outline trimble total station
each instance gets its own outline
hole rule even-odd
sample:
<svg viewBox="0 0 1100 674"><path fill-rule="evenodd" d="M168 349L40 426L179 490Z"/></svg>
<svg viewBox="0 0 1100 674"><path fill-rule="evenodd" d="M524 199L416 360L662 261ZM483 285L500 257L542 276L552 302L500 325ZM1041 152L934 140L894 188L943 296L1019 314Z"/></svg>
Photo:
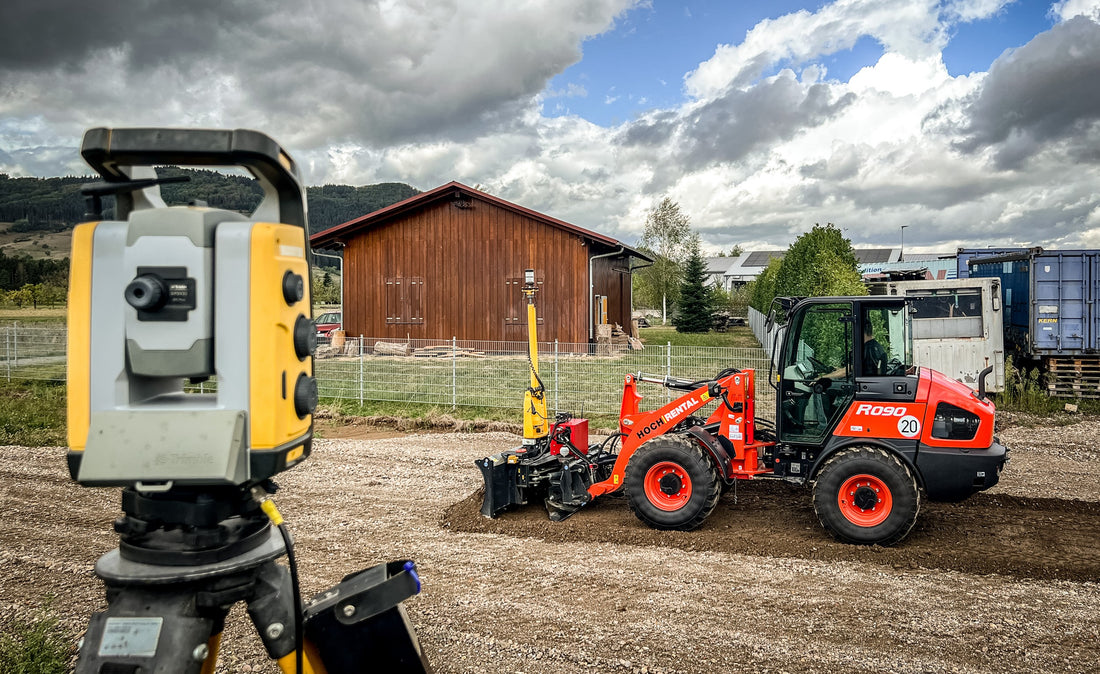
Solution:
<svg viewBox="0 0 1100 674"><path fill-rule="evenodd" d="M85 186L92 217L73 231L68 324L68 465L73 479L89 487L122 486L122 516L114 523L121 544L98 560L95 570L107 587L108 609L93 616L80 649L77 673L213 672L225 620L232 605L243 600L267 651L284 672L426 671L428 667L400 602L420 591L414 563L403 559L352 574L302 608L291 539L271 499L273 476L303 461L310 453L317 385L312 373L316 331L311 320L309 249L305 193L293 160L274 140L254 130L96 129L86 132L80 153L104 180ZM203 202L167 207L158 186L181 178L158 178L153 166L245 167L264 190L262 201L250 215L209 207ZM114 196L114 218L102 220L103 198ZM286 554L290 569L274 561Z"/></svg>
<svg viewBox="0 0 1100 674"><path fill-rule="evenodd" d="M266 479L304 459L309 453L317 388L311 372L314 331L310 318L309 271L304 192L290 157L269 138L257 132L148 129L93 129L85 135L81 153L106 181L88 189L94 199L113 193L116 201L114 220L84 223L74 230L69 318L69 464L73 478L90 486L171 485L244 485ZM153 164L241 165L254 171L265 197L251 217L202 205L166 207L160 195ZM184 384L216 377L212 393L185 393Z"/></svg>

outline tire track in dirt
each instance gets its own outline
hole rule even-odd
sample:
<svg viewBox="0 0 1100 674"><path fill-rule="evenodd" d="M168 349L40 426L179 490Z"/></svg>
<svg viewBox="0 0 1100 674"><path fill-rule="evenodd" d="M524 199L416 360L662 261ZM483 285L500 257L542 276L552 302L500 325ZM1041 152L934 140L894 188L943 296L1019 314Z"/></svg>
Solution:
<svg viewBox="0 0 1100 674"><path fill-rule="evenodd" d="M441 516L440 526L455 531L499 534L540 539L551 542L612 543L758 556L871 563L898 569L942 569L974 574L1000 574L1024 579L1100 581L1100 502L1034 498L982 493L960 503L923 503L915 528L908 538L893 547L841 545L826 535L813 512L807 489L779 482L759 481L727 492L703 526L693 532L666 532L649 529L632 515L624 498L601 498L563 522L550 522L542 505L530 505L489 520L480 515L481 489L448 508Z"/></svg>

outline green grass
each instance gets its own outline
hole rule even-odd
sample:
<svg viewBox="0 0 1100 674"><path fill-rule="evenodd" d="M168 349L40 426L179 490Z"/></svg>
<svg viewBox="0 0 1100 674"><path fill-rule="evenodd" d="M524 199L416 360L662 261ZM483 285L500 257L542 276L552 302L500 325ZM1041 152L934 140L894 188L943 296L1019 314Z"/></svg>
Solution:
<svg viewBox="0 0 1100 674"><path fill-rule="evenodd" d="M448 357L438 358L366 355L361 360L357 357L318 360L314 363L321 397L354 401L378 400L443 408L490 408L519 409L528 381L528 364L524 355L494 355L478 358L460 357L453 361ZM766 359L758 348L729 348L673 347L671 355L664 343L651 343L641 351L625 350L610 355L553 353L553 345L543 345L540 361L540 370L550 411L561 410L583 416L619 414L624 375L640 372L658 376L668 374L679 378L705 379L728 367L767 367ZM645 383L640 392L654 403L666 399L665 390Z"/></svg>
<svg viewBox="0 0 1100 674"><path fill-rule="evenodd" d="M67 446L66 429L66 388L63 383L53 382L14 380L10 382L0 380L0 445L43 446Z"/></svg>
<svg viewBox="0 0 1100 674"><path fill-rule="evenodd" d="M680 333L671 325L666 326L654 325L652 327L639 329L639 336L646 345L664 345L669 343L673 346L699 346L716 347L759 348L760 345L748 326L739 326L731 327L727 332L687 333Z"/></svg>
<svg viewBox="0 0 1100 674"><path fill-rule="evenodd" d="M1028 415L1034 415L1053 423L1071 423L1076 416L1065 411L1066 404L1077 404L1077 414L1100 414L1100 400L1083 399L1077 400L1049 396L1038 369L1017 369L1010 356L1005 363L1005 390L995 398L998 409Z"/></svg>
<svg viewBox="0 0 1100 674"><path fill-rule="evenodd" d="M4 628L0 635L0 672L7 674L61 674L67 671L72 647L67 632L61 628L58 621L49 609L50 599L46 606L31 618L13 618L4 621Z"/></svg>
<svg viewBox="0 0 1100 674"><path fill-rule="evenodd" d="M452 409L448 406L429 405L409 402L375 401L365 401L361 406L358 401L335 399L321 399L316 416L332 418L337 422L354 418L366 418L376 423L395 426L403 430L431 429L467 431L500 429L521 430L523 422L522 401L521 395L516 401L514 408L472 407L465 406ZM586 415L593 430L598 428L611 429L617 427L618 418L611 415ZM551 421L554 414L550 411Z"/></svg>
<svg viewBox="0 0 1100 674"><path fill-rule="evenodd" d="M0 325L5 325L15 322L22 324L33 323L62 325L66 322L67 310L65 306L42 307L37 309L30 307L0 307Z"/></svg>

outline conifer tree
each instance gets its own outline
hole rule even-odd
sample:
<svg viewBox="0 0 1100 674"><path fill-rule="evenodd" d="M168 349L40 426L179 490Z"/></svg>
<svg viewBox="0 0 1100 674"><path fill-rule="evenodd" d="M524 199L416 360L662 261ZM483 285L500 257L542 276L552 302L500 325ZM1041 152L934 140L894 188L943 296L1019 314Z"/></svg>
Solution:
<svg viewBox="0 0 1100 674"><path fill-rule="evenodd" d="M686 333L700 333L709 331L712 325L711 294L705 286L706 272L705 262L700 251L699 237L695 234L689 245L689 254L685 264L684 275L680 290L679 313L676 320L676 331Z"/></svg>

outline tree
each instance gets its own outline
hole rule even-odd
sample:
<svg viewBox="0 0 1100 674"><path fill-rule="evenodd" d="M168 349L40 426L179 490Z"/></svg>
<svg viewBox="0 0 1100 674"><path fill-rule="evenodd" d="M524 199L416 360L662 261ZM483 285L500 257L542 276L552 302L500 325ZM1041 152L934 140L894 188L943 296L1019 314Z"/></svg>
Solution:
<svg viewBox="0 0 1100 674"><path fill-rule="evenodd" d="M712 312L710 291L705 287L706 273L706 266L700 251L700 244L698 235L692 237L689 247L689 254L684 267L683 279L680 290L679 311L676 320L676 331L686 333L700 333L709 331L712 324Z"/></svg>
<svg viewBox="0 0 1100 674"><path fill-rule="evenodd" d="M776 284L783 258L772 257L769 261L767 267L758 275L756 279L748 284L748 291L750 298L750 305L766 315L776 294Z"/></svg>
<svg viewBox="0 0 1100 674"><path fill-rule="evenodd" d="M711 306L716 311L727 311L732 316L743 317L747 315L747 309L751 304L752 283L732 287L729 291L719 286L710 287Z"/></svg>
<svg viewBox="0 0 1100 674"><path fill-rule="evenodd" d="M781 296L866 295L867 291L861 280L856 259L849 240L831 222L823 227L817 224L809 231L800 236L789 248L783 259L780 274L777 278L776 293Z"/></svg>
<svg viewBox="0 0 1100 674"><path fill-rule="evenodd" d="M314 266L313 273L313 282L311 290L312 300L317 304L337 304L340 300L340 280L332 275L329 271Z"/></svg>
<svg viewBox="0 0 1100 674"><path fill-rule="evenodd" d="M751 305L759 311L766 313L775 297L791 296L810 297L837 295L867 295L866 287L861 280L856 259L849 240L831 222L824 226L816 225L793 242L781 260L773 259L753 284Z"/></svg>
<svg viewBox="0 0 1100 674"><path fill-rule="evenodd" d="M639 295L655 304L659 297L662 310L662 324L666 324L670 302L675 305L683 275L683 264L688 255L692 236L689 217L682 213L678 204L666 196L647 216L644 232L639 246L655 258L655 262L636 275L640 290Z"/></svg>

